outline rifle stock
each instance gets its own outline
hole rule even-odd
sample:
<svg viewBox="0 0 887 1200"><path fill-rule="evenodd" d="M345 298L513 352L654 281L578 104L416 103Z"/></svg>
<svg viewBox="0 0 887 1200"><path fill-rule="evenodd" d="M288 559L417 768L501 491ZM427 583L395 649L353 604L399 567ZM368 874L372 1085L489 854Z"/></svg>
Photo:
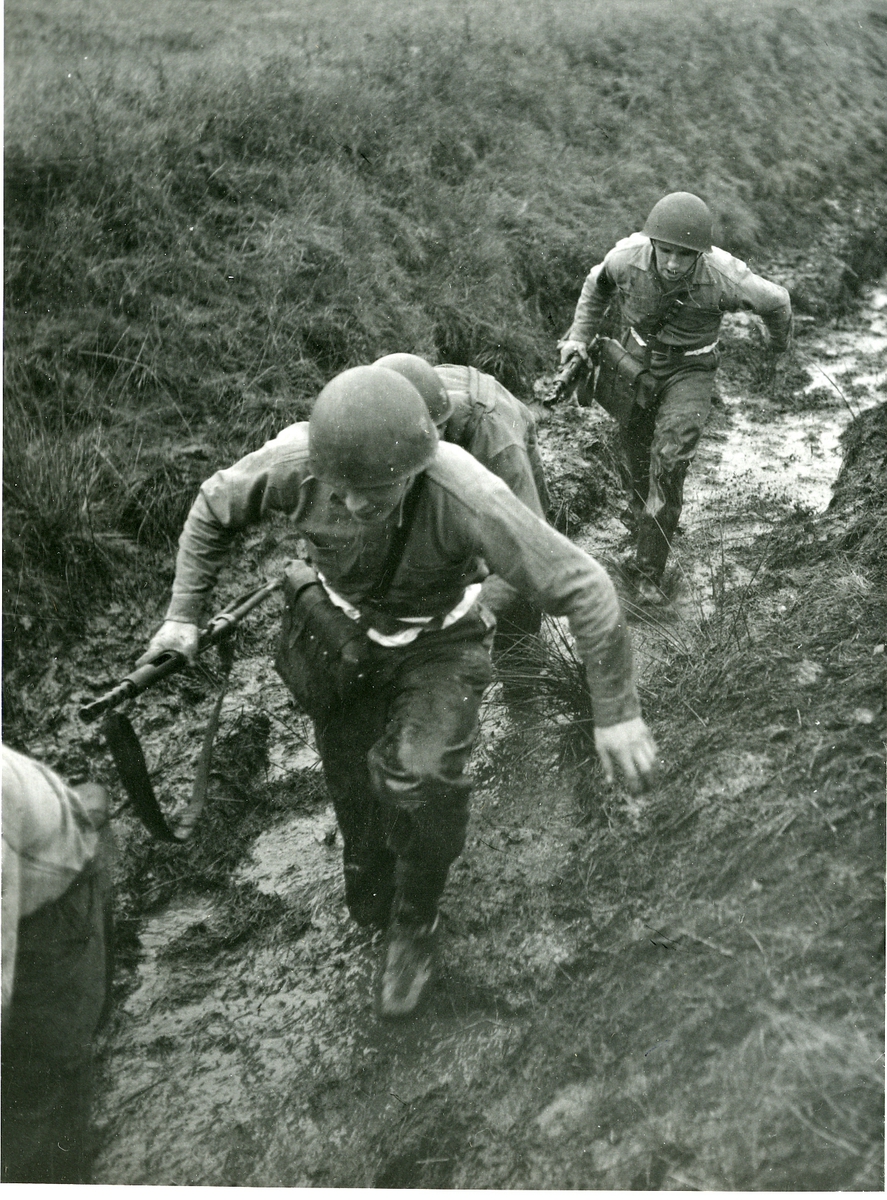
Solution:
<svg viewBox="0 0 887 1200"><path fill-rule="evenodd" d="M165 652L151 662L136 668L107 693L79 709L79 718L86 723L90 723L102 714L137 696L163 679L185 667L188 662L182 654ZM238 599L229 608L214 616L200 634L198 645L198 654L223 640L248 614L282 586L282 578L270 582Z"/></svg>

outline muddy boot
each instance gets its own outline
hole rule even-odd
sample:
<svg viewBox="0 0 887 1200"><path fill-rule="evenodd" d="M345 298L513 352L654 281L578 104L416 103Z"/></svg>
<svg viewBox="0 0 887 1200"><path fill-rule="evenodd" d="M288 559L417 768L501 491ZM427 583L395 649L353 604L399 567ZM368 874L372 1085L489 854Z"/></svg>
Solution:
<svg viewBox="0 0 887 1200"><path fill-rule="evenodd" d="M647 605L659 607L668 604L668 599L658 584L648 577L641 576L636 582L636 595L639 602Z"/></svg>
<svg viewBox="0 0 887 1200"><path fill-rule="evenodd" d="M344 865L345 899L350 915L359 926L384 928L388 925L395 891L395 881L394 874L396 858L387 851L382 851L371 858L346 858Z"/></svg>
<svg viewBox="0 0 887 1200"><path fill-rule="evenodd" d="M400 905L389 927L384 960L377 991L377 1011L381 1017L391 1019L406 1017L413 1013L427 994L435 974L440 917L437 912L422 919L408 905Z"/></svg>

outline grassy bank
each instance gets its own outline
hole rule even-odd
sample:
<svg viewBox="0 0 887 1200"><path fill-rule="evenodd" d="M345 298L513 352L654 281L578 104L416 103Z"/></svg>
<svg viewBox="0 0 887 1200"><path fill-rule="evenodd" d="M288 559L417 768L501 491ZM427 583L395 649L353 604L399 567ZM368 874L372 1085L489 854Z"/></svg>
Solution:
<svg viewBox="0 0 887 1200"><path fill-rule="evenodd" d="M667 12L652 4L424 4L405 17L387 5L298 7L206 3L197 14L176 6L41 4L7 6L5 545L4 636L9 666L77 628L100 594L150 603L176 531L201 478L295 418L332 372L398 348L479 365L520 393L551 359L587 268L669 188L693 187L712 203L722 245L759 261L781 255L798 304L822 314L884 265L883 213L876 201L885 149L887 10L882 3L692 3Z"/></svg>

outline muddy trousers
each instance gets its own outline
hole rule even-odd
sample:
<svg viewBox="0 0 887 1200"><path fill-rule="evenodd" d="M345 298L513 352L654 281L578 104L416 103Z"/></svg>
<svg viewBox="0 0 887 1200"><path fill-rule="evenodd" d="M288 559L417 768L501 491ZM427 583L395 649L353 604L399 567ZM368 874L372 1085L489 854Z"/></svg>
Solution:
<svg viewBox="0 0 887 1200"><path fill-rule="evenodd" d="M110 959L110 897L107 862L108 844L60 898L20 921L14 989L9 1013L4 1015L2 1046L2 1181L19 1183L88 1183L92 1151L89 1140L94 1038L103 1018L109 989Z"/></svg>
<svg viewBox="0 0 887 1200"><path fill-rule="evenodd" d="M424 633L408 646L396 648L375 647L366 683L348 699L315 720L315 736L343 839L346 897L351 914L362 924L386 924L391 909L400 919L421 923L433 919L449 868L463 848L467 828L470 786L466 770L477 732L479 705L491 678L490 648L494 623L488 613L476 608L448 630Z"/></svg>
<svg viewBox="0 0 887 1200"><path fill-rule="evenodd" d="M715 371L712 367L681 368L664 374L657 373L654 358L652 398L645 408L636 408L621 436L630 507L638 522L636 563L639 573L658 583L661 579L682 509L684 481L710 411Z"/></svg>

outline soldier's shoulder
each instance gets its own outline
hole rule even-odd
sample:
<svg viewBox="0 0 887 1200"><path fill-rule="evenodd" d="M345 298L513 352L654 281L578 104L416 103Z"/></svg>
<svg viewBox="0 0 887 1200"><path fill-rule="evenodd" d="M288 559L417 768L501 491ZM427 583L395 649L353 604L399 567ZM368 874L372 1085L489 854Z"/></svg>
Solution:
<svg viewBox="0 0 887 1200"><path fill-rule="evenodd" d="M288 458L308 457L309 441L309 425L307 421L292 423L266 442L262 449L269 452L283 454Z"/></svg>
<svg viewBox="0 0 887 1200"><path fill-rule="evenodd" d="M604 261L609 268L617 268L625 266L634 266L644 268L650 266L652 251L650 239L644 233L636 232L618 241L607 254Z"/></svg>
<svg viewBox="0 0 887 1200"><path fill-rule="evenodd" d="M440 441L434 460L426 470L426 475L439 489L463 503L474 497L477 493L500 482L490 471L481 464L475 456L455 443L447 441Z"/></svg>
<svg viewBox="0 0 887 1200"><path fill-rule="evenodd" d="M712 246L711 250L704 255L706 263L712 270L730 276L734 276L747 272L749 268L745 262L727 251L717 246Z"/></svg>

